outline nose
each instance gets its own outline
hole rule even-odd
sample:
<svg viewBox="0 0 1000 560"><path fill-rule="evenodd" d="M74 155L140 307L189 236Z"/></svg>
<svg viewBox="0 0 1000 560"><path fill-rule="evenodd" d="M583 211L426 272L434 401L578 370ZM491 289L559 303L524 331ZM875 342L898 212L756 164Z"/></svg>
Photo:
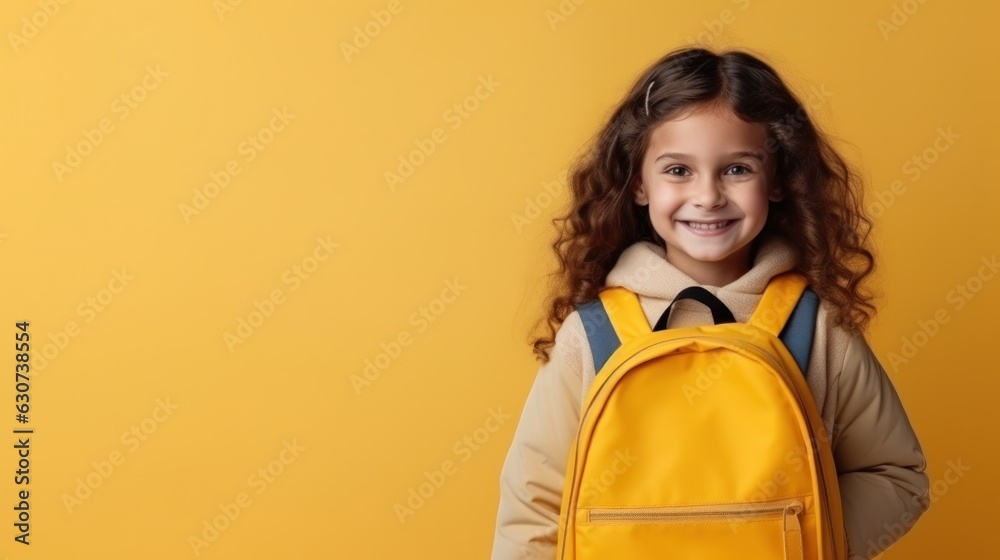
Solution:
<svg viewBox="0 0 1000 560"><path fill-rule="evenodd" d="M714 177L708 176L699 181L695 181L692 185L693 191L690 198L692 204L700 208L709 209L716 209L726 205L726 197L722 190L720 182Z"/></svg>

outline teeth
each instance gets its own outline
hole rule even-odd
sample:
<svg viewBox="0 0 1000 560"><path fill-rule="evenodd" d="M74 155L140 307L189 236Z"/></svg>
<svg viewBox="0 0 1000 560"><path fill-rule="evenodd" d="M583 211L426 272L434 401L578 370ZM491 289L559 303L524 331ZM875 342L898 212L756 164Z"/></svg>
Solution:
<svg viewBox="0 0 1000 560"><path fill-rule="evenodd" d="M712 223L686 222L689 226L695 229L709 230L713 230L725 227L731 222L727 220L722 222Z"/></svg>

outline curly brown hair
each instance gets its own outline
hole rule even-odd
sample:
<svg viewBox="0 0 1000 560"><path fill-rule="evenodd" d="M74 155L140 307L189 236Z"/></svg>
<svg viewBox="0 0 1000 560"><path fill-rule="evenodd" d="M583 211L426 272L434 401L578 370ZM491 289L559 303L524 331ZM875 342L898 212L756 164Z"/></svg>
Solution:
<svg viewBox="0 0 1000 560"><path fill-rule="evenodd" d="M594 299L621 253L631 244L644 240L665 245L650 223L648 208L634 203L630 186L637 176L653 129L692 107L722 102L744 121L765 124L768 130L767 150L776 153L776 178L786 195L780 202L771 202L763 232L775 232L791 242L797 256L797 270L807 277L814 292L833 308L833 321L854 334L863 331L875 314L874 296L863 282L875 269L875 260L869 241L873 221L864 212L862 180L811 121L803 105L770 65L746 51L734 49L716 53L702 47L680 47L665 55L638 76L628 92L603 126L572 164L570 174L571 204L566 214L553 220L558 235L552 245L559 263L558 271L551 273L548 315L535 322L533 333L544 320L548 333L533 339L533 351L543 363L548 361L558 328L578 304ZM646 115L646 88L652 79L654 85L650 90Z"/></svg>

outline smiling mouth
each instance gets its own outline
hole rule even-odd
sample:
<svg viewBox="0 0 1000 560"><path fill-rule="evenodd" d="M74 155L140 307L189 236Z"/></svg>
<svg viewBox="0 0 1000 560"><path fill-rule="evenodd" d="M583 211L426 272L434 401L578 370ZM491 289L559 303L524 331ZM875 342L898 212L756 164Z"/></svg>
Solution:
<svg viewBox="0 0 1000 560"><path fill-rule="evenodd" d="M693 229L704 230L708 231L725 228L736 220L722 220L724 221L706 222L699 222L683 221L681 222Z"/></svg>

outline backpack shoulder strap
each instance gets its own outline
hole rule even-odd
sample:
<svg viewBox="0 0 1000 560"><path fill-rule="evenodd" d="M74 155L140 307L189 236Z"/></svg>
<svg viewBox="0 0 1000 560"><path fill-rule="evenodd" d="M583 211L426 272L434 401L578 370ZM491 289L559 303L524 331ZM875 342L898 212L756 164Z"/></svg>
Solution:
<svg viewBox="0 0 1000 560"><path fill-rule="evenodd" d="M652 331L639 302L637 294L623 287L612 287L601 290L596 299L580 304L576 308L581 318L594 360L595 372L599 372L610 356L624 342Z"/></svg>
<svg viewBox="0 0 1000 560"><path fill-rule="evenodd" d="M803 374L807 371L814 336L819 300L815 293L807 286L808 280L797 272L787 272L771 278L762 297L749 322L758 326L779 337L793 356Z"/></svg>
<svg viewBox="0 0 1000 560"><path fill-rule="evenodd" d="M807 371L812 348L819 303L818 297L807 285L806 278L796 273L786 273L772 278L749 322L758 325L779 337L792 354L804 375ZM622 287L604 288L595 299L579 304L576 308L582 321L594 361L595 372L599 372L616 349L625 341L652 331L635 293Z"/></svg>
<svg viewBox="0 0 1000 560"><path fill-rule="evenodd" d="M812 348L819 303L818 297L813 290L807 287L803 292L792 313L785 325L779 337L794 357L802 373L806 375Z"/></svg>

